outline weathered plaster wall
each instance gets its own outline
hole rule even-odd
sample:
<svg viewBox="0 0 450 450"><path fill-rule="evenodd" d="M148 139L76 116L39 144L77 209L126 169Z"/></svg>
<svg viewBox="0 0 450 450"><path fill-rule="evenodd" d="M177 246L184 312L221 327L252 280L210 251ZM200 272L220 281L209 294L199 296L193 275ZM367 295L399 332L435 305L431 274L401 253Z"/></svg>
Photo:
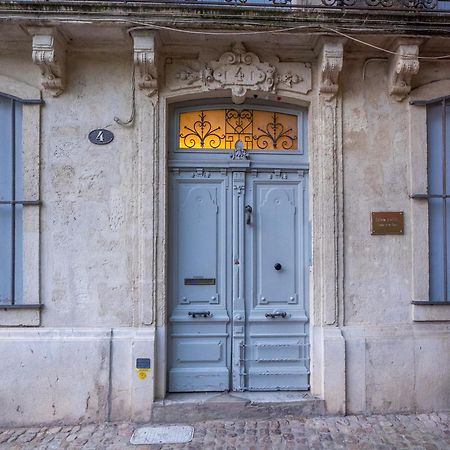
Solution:
<svg viewBox="0 0 450 450"><path fill-rule="evenodd" d="M408 122L406 101L399 103L387 94L387 63L382 61L372 61L366 65L364 81L363 76L364 59L357 60L347 59L341 76L343 89L343 122L344 172L345 272L345 325L368 324L404 323L409 321L411 296L410 281L410 240L409 236L408 147ZM405 211L405 236L370 236L370 211Z"/></svg>
<svg viewBox="0 0 450 450"><path fill-rule="evenodd" d="M44 305L41 314L41 327L25 329L11 328L0 329L0 350L3 382L0 388L1 425L13 425L63 422L72 423L111 420L149 420L153 395L153 373L141 380L135 370L136 358L150 358L154 362L154 331L152 327L138 328L139 305L134 290L138 276L135 271L136 225L136 171L138 147L136 127L122 127L114 122L114 116L127 121L131 112L131 81L132 53L72 52L67 52L67 72L66 89L60 97L54 98L44 92L44 103L41 108L41 170L40 174L41 226L40 302ZM31 47L13 53L1 53L0 74L40 88L40 71L31 61ZM108 128L115 133L115 140L107 146L95 146L88 141L88 132L96 128ZM150 148L140 145L139 150L150 152Z"/></svg>
<svg viewBox="0 0 450 450"><path fill-rule="evenodd" d="M154 320L152 292L159 292L158 314L162 325L165 319L165 256L146 251L157 241L161 253L165 248L165 147L157 148L158 139L151 127L160 125L163 144L167 118L157 116L158 106L137 91L138 118L134 128L121 127L114 122L114 115L126 120L131 112L131 52L67 53L67 90L57 99L46 95L41 115L41 277L42 327L28 330L3 330L0 334L0 354L8 361L0 394L0 403L10 411L0 422L19 424L59 421L148 419L153 398L153 377L138 380L134 367L136 357L155 357L153 328L133 328ZM409 188L409 139L407 99L400 104L387 94L387 62L369 61L346 54L340 80L343 106L344 266L343 306L334 325L314 331L316 361L325 359L327 375L317 388L317 393L347 388L347 412L378 412L444 409L450 406L450 325L441 323L414 324L411 317L412 281L411 257L412 253ZM31 63L30 49L1 55L0 74L16 78L39 87L39 69ZM396 210L405 212L405 236L370 236L370 211ZM89 130L106 126L116 134L113 144L95 147L86 139ZM415 84L446 77L450 67L442 63L425 65ZM139 227L145 228L145 245L136 243ZM345 355L346 370L335 375L335 366L345 367L336 355ZM160 208L157 225L152 223L154 203ZM21 389L9 389L19 373ZM160 196L160 202L151 203L148 191ZM138 264L145 266L145 279L139 279ZM159 359L166 359L161 335ZM322 168L318 161L311 176L318 176ZM155 175L161 176L158 186L152 184ZM321 316L316 298L317 325ZM336 411L342 406L341 395L333 396L339 399ZM159 389L164 392L161 371ZM317 122L317 115L311 114L309 120ZM311 143L321 140L311 135ZM141 304L136 300L140 288ZM157 275L152 278L152 263ZM318 93L316 84L311 98Z"/></svg>
<svg viewBox="0 0 450 450"><path fill-rule="evenodd" d="M409 126L408 99L398 102L388 95L387 61L374 60L369 62L364 58L352 58L349 54L341 76L343 96L344 198L345 268L344 291L344 324L343 333L346 340L347 376L347 412L424 411L446 409L450 404L450 325L443 323L418 324L413 322L411 301L413 297L412 247L414 243L411 223ZM405 234L401 236L370 236L370 211L405 211ZM416 85L441 78L447 78L450 73L450 66L440 63L433 67L424 63L419 76L415 80ZM423 254L423 270L427 270L428 256Z"/></svg>
<svg viewBox="0 0 450 450"><path fill-rule="evenodd" d="M73 55L68 58L68 86L62 98L47 98L42 115L42 189L44 205L42 209L42 245L43 251L42 300L46 305L43 320L44 326L131 326L133 308L131 297L133 275L131 271L131 252L133 236L131 230L133 200L131 187L134 155L133 129L118 126L114 121L114 115L126 120L131 110L131 60L123 55L97 55L89 57ZM93 145L86 139L90 130L106 127L115 133L115 140L106 146Z"/></svg>

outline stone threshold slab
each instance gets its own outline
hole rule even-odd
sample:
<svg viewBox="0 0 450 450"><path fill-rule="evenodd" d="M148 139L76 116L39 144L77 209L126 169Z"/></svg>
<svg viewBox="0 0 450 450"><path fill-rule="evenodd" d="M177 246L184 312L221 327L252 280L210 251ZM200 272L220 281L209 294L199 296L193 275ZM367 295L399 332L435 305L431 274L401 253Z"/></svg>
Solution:
<svg viewBox="0 0 450 450"><path fill-rule="evenodd" d="M154 402L152 412L152 423L188 423L206 420L260 419L267 419L286 416L305 417L312 417L325 414L325 404L323 400L311 396L309 392L235 392L231 393L203 393L169 394L165 399Z"/></svg>

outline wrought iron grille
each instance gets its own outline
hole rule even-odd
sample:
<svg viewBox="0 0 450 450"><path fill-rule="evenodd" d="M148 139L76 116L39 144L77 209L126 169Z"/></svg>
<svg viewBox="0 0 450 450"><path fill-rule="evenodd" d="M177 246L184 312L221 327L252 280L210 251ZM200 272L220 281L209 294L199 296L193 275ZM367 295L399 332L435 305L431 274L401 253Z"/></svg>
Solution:
<svg viewBox="0 0 450 450"><path fill-rule="evenodd" d="M395 7L411 9L435 9L438 5L438 0L321 0L322 4L326 6L351 7L360 6L366 6L371 8L376 7L381 8L395 8Z"/></svg>
<svg viewBox="0 0 450 450"><path fill-rule="evenodd" d="M225 109L223 110L209 110L193 111L180 114L179 125L179 147L186 149L234 149L237 142L241 140L246 150L298 150L298 118L294 115L276 112L247 109Z"/></svg>

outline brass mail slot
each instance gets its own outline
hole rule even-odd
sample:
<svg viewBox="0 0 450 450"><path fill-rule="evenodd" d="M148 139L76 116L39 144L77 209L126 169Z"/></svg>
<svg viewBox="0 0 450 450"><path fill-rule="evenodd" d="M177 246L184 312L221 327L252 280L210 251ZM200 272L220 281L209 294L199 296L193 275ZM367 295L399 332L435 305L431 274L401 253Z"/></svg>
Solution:
<svg viewBox="0 0 450 450"><path fill-rule="evenodd" d="M185 278L184 280L184 284L187 285L215 285L216 283L216 279L214 278Z"/></svg>
<svg viewBox="0 0 450 450"><path fill-rule="evenodd" d="M371 212L371 235L404 235L404 212Z"/></svg>

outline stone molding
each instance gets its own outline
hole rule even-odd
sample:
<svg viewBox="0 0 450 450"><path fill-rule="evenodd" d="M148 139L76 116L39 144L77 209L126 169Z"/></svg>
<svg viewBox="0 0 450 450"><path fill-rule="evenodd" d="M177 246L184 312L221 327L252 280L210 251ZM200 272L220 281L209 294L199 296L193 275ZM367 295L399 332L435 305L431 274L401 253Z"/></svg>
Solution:
<svg viewBox="0 0 450 450"><path fill-rule="evenodd" d="M243 104L249 91L275 94L279 91L286 91L305 94L311 90L311 65L306 63L287 63L281 62L276 57L267 62L262 62L259 56L252 52L247 51L243 43L234 43L231 49L220 56L218 60L204 61L184 61L174 64L169 61L166 66L167 80L167 86L172 90L178 90L194 88L199 88L203 91L226 90L231 90L232 101L236 104Z"/></svg>
<svg viewBox="0 0 450 450"><path fill-rule="evenodd" d="M145 95L150 97L156 93L158 89L157 51L156 33L152 31L142 30L139 30L132 32L134 53L134 63L138 73L137 77L139 88L144 91Z"/></svg>
<svg viewBox="0 0 450 450"><path fill-rule="evenodd" d="M341 313L343 276L343 251L342 244L343 222L343 195L342 188L343 184L342 117L342 106L338 83L339 75L343 65L343 39L331 39L323 40L319 62L319 85L317 106L318 110L316 126L317 140L317 155L314 162L317 166L313 189L317 192L315 210L313 214L313 220L317 233L313 245L316 249L315 254L314 297L318 303L315 308L318 314L317 325L340 326L344 319Z"/></svg>
<svg viewBox="0 0 450 450"><path fill-rule="evenodd" d="M343 67L343 57L344 53L343 44L343 40L337 41L325 41L322 46L320 60L320 67L319 65L320 75L319 92L326 95L330 99L336 96L339 89L339 75Z"/></svg>
<svg viewBox="0 0 450 450"><path fill-rule="evenodd" d="M59 96L63 91L65 87L65 59L66 41L58 30L52 27L29 27L28 31L32 37L32 59L35 64L39 66L42 76L41 82L43 89L48 91L54 97Z"/></svg>
<svg viewBox="0 0 450 450"><path fill-rule="evenodd" d="M393 55L390 60L389 79L389 92L397 101L401 101L411 92L411 82L412 76L418 73L420 64L418 59L419 51L419 46L417 42L405 42L407 41L399 43L396 49L396 55Z"/></svg>

